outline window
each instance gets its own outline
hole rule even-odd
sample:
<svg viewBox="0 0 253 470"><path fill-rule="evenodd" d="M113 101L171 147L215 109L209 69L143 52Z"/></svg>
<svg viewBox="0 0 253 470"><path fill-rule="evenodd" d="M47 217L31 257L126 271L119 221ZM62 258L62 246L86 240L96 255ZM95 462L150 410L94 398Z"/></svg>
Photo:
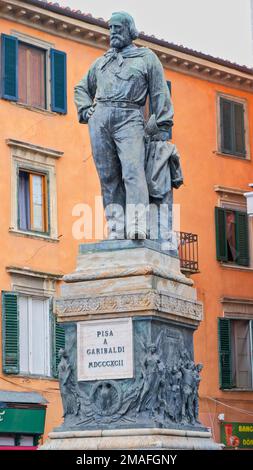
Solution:
<svg viewBox="0 0 253 470"><path fill-rule="evenodd" d="M51 47L39 40L28 37L20 33L16 33L18 37L1 34L1 80L2 98L12 101L18 102L34 108L46 109L63 114L67 114L66 73L66 54ZM41 48L37 45L41 43Z"/></svg>
<svg viewBox="0 0 253 470"><path fill-rule="evenodd" d="M20 441L19 445L22 447L24 446L28 447L32 447L32 446L36 445L34 441L35 441L35 436L31 435L21 435L20 437Z"/></svg>
<svg viewBox="0 0 253 470"><path fill-rule="evenodd" d="M21 447L26 447L26 450L35 450L38 445L39 439L40 439L40 435L35 434L27 435L22 435L18 433L14 433L10 434L1 433L0 436L0 451L2 446L3 448L4 446L5 450L12 450L11 447L15 448L15 450L17 450ZM15 423L18 421L17 418L13 420L15 427ZM20 423L19 421L19 425L20 427ZM18 411L17 407L16 410Z"/></svg>
<svg viewBox="0 0 253 470"><path fill-rule="evenodd" d="M25 230L43 232L48 232L48 212L47 183L46 176L42 174L19 170L18 179L18 210L19 212L18 217L19 223L18 225L20 230Z"/></svg>
<svg viewBox="0 0 253 470"><path fill-rule="evenodd" d="M245 133L246 129L245 122L245 103L241 101L237 101L224 96L219 96L219 112L220 118L219 141L219 151L225 154L228 154L244 158L246 157L246 138Z"/></svg>
<svg viewBox="0 0 253 470"><path fill-rule="evenodd" d="M50 148L46 148L25 142L8 139L7 143L10 148L11 154L11 218L9 231L23 236L48 239L58 242L57 191L57 184L56 180L57 170L57 160L63 156L63 152L57 151Z"/></svg>
<svg viewBox="0 0 253 470"><path fill-rule="evenodd" d="M2 295L3 306L2 311L2 317L3 325L2 329L3 339L3 371L7 374L18 374L48 376L52 375L57 377L58 357L59 348L65 348L65 338L64 329L56 322L55 317L52 312L52 303L49 298L43 298L35 296L19 294L15 292L3 292Z"/></svg>
<svg viewBox="0 0 253 470"><path fill-rule="evenodd" d="M15 436L10 434L1 434L0 437L0 447L3 446L15 446Z"/></svg>
<svg viewBox="0 0 253 470"><path fill-rule="evenodd" d="M244 388L246 389L253 388L253 378L252 374L253 360L253 320L220 318L219 321L219 348L220 370L220 388Z"/></svg>
<svg viewBox="0 0 253 470"><path fill-rule="evenodd" d="M46 109L46 51L20 42L18 49L18 69L19 73L18 88L18 92L19 102L32 106Z"/></svg>
<svg viewBox="0 0 253 470"><path fill-rule="evenodd" d="M249 266L249 252L248 229L248 217L246 213L240 211L217 207L215 209L216 235L216 253L218 261L228 262L244 266Z"/></svg>
<svg viewBox="0 0 253 470"><path fill-rule="evenodd" d="M49 301L46 299L42 299L34 297L23 296L19 296L18 300L19 320L19 343L20 365L20 373L43 375L50 376L50 340L49 317Z"/></svg>

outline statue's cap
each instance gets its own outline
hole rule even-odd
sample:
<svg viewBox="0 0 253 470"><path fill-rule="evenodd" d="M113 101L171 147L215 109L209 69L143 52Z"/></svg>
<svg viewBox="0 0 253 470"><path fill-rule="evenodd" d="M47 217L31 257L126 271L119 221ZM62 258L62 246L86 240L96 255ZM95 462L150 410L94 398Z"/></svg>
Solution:
<svg viewBox="0 0 253 470"><path fill-rule="evenodd" d="M117 13L112 13L112 15L108 23L109 23L109 25L118 23L121 24L128 21L127 20L126 17L123 12L115 12Z"/></svg>

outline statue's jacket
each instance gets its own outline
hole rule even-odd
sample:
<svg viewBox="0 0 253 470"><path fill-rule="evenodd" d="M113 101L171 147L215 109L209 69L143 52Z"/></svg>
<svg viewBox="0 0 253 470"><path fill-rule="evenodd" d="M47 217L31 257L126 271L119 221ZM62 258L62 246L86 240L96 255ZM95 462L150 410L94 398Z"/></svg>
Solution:
<svg viewBox="0 0 253 470"><path fill-rule="evenodd" d="M173 124L173 116L174 112L169 90L164 77L164 70L158 58L150 49L143 47L138 47L131 45L118 52L114 49L110 49L105 55L97 59L86 74L75 88L75 99L80 123L88 123L84 112L97 103L113 104L122 107L135 106L141 110L145 105L148 96L152 115L155 132L163 131L167 132ZM152 137L146 139L146 157L145 170L150 197L161 199L173 188L179 187L183 182L178 152L175 146L167 142L161 141L152 141ZM124 115L122 111L122 125L124 125ZM132 125L136 125L133 118Z"/></svg>
<svg viewBox="0 0 253 470"><path fill-rule="evenodd" d="M150 49L143 47L138 48L134 45L130 45L118 52L111 48L106 54L95 61L88 72L75 88L75 100L78 112L79 122L85 123L84 115L84 111L88 110L95 102L111 102L137 105L144 108L148 95L150 102L150 107L156 118L156 122L159 130L168 130L173 124L173 115L174 113L169 91L164 76L163 68L158 58Z"/></svg>

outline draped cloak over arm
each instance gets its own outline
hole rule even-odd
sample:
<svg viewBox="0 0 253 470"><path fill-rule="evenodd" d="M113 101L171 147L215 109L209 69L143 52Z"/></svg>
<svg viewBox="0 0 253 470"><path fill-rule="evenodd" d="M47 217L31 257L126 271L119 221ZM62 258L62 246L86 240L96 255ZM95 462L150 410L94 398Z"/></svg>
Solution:
<svg viewBox="0 0 253 470"><path fill-rule="evenodd" d="M164 75L164 71L161 63L156 55L150 50L146 57L146 61L148 74L148 79L149 95L151 107L152 114L154 114L156 118L156 123L160 131L168 131L171 126L173 126L173 119L174 111L170 96L170 94Z"/></svg>

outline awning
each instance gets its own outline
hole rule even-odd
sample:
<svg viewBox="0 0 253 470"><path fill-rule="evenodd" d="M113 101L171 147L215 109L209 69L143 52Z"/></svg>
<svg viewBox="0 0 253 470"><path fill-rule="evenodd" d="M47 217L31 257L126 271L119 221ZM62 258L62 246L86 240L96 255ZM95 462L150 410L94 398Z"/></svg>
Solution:
<svg viewBox="0 0 253 470"><path fill-rule="evenodd" d="M21 434L35 434L40 435L44 433L45 418L46 412L46 405L47 401L39 393L33 392L0 391L0 435L8 433Z"/></svg>

